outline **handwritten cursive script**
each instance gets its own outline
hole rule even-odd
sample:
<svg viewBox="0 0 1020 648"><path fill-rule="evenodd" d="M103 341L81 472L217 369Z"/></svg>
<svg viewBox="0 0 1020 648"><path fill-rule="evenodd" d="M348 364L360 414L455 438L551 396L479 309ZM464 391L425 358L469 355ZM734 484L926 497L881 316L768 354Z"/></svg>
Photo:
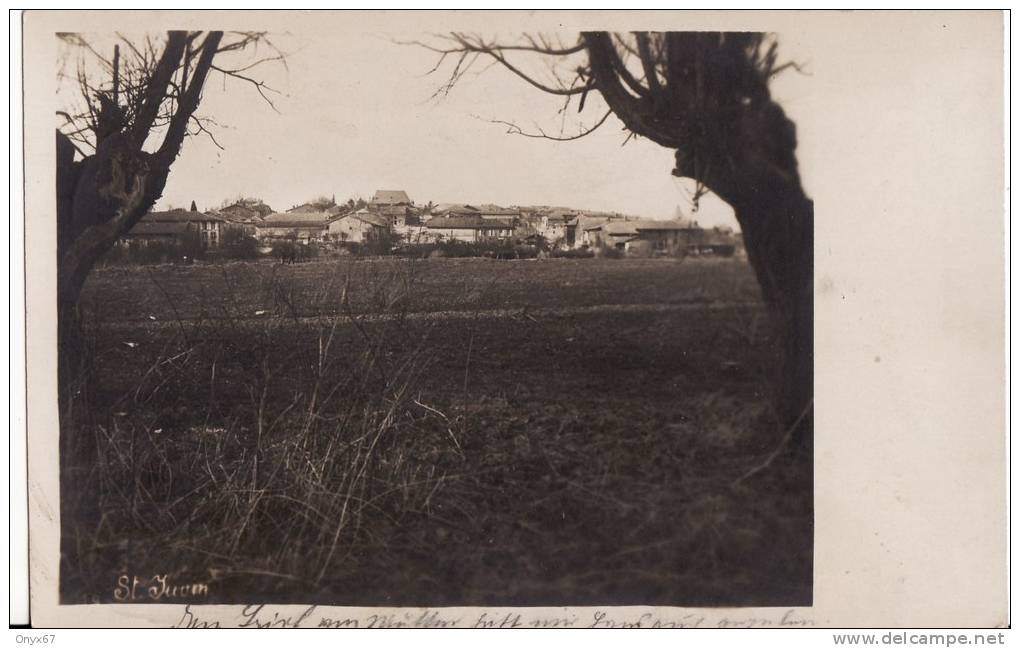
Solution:
<svg viewBox="0 0 1020 648"><path fill-rule="evenodd" d="M113 593L114 599L120 602L126 602L142 600L147 601L162 601L176 599L189 599L202 598L208 596L209 590L207 584L199 582L190 582L182 583L174 581L166 574L156 574L149 577L127 574L121 574L117 579Z"/></svg>
<svg viewBox="0 0 1020 648"><path fill-rule="evenodd" d="M177 628L209 628L230 627L253 628L477 628L488 629L543 628L755 628L763 627L788 628L813 626L815 622L793 609L771 613L745 614L732 610L686 612L674 609L644 612L611 608L560 608L555 614L532 610L497 609L460 611L454 609L400 608L368 612L358 615L334 615L335 609L309 606L294 612L264 605L248 605L234 611L210 613L187 604L182 615L172 627Z"/></svg>

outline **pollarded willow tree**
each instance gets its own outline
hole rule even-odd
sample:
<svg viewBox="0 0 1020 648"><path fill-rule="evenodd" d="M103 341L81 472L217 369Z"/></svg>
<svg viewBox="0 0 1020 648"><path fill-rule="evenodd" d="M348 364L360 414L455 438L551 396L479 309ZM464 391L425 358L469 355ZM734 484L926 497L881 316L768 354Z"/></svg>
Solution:
<svg viewBox="0 0 1020 648"><path fill-rule="evenodd" d="M249 84L271 105L268 85L250 75L252 69L269 61L284 61L284 56L268 39L266 33L208 31L170 31L163 36L132 39L119 35L105 40L74 33L58 34L75 60L73 75L62 69L62 77L73 80L75 100L57 114L60 122L56 132L56 176L59 345L64 383L68 377L67 361L78 358L78 301L89 271L123 234L132 228L162 195L172 167L187 137L205 133L218 145L210 128L216 122L197 114L206 82L214 73Z"/></svg>
<svg viewBox="0 0 1020 648"><path fill-rule="evenodd" d="M572 45L557 39L527 35L514 42L487 39L477 34L454 33L418 44L440 55L433 72L452 60L452 71L437 93L447 93L478 61L500 66L539 91L563 97L565 111L576 97L579 113L590 95L598 92L607 108L591 126L569 136L525 132L510 121L511 132L554 140L575 140L592 132L615 114L632 136L644 137L676 152L672 175L696 181L696 198L708 189L732 206L743 233L746 249L778 336L774 402L796 450L810 449L813 369L813 203L802 188L795 151L797 143L795 126L770 94L769 83L779 72L797 65L778 61L776 38L762 33L678 32L582 32ZM537 74L523 56L541 56L547 65L547 73Z"/></svg>
<svg viewBox="0 0 1020 648"><path fill-rule="evenodd" d="M88 274L99 259L149 211L162 194L175 161L188 137L205 133L218 146L211 128L217 123L197 113L207 81L215 74L250 85L272 106L265 83L251 75L251 69L270 61L284 61L283 55L262 33L171 31L162 36L130 39L120 35L90 36L68 33L58 34L67 46L60 80L73 82L73 88L62 97L66 107L57 113L56 156L58 355L58 384L61 415L61 459L64 466L90 466L95 453L93 435L79 433L74 404L87 396L91 379L86 342L81 329L80 296ZM85 498L75 515L94 508L96 499ZM75 480L62 475L62 487L74 488ZM66 72L73 60L74 73ZM73 498L61 498L62 506Z"/></svg>

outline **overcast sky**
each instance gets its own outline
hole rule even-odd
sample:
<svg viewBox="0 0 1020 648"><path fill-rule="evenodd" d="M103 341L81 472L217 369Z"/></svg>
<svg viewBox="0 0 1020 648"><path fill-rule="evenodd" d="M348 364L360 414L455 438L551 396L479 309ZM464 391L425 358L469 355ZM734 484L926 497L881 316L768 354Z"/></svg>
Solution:
<svg viewBox="0 0 1020 648"><path fill-rule="evenodd" d="M504 205L556 205L621 212L655 218L672 218L678 207L690 214L692 184L671 176L674 152L644 139L627 139L621 123L613 116L594 134L573 142L556 142L513 135L492 120L512 121L529 131L560 132L562 99L541 93L499 66L478 65L443 98L431 98L449 74L451 62L429 76L437 55L417 46L397 44L393 41L428 37L424 35L348 33L340 37L276 34L273 41L288 53L286 68L273 62L251 71L281 94L270 94L277 111L263 101L253 87L214 73L207 82L199 114L213 118L220 124L214 132L224 151L203 136L187 140L157 207L188 206L193 199L201 209L216 208L226 199L242 195L260 197L279 211L318 196L369 197L377 189L404 189L416 203L439 202L494 203ZM782 74L772 89L795 122L805 113L813 77L791 72ZM578 116L575 101L567 115L564 134L571 135L600 118L606 106L595 96ZM697 218L703 225L735 224L728 206L711 197L703 200ZM793 44L781 52L802 62L808 57ZM522 55L515 58L522 66L539 65L541 56ZM562 35L568 43L576 36Z"/></svg>

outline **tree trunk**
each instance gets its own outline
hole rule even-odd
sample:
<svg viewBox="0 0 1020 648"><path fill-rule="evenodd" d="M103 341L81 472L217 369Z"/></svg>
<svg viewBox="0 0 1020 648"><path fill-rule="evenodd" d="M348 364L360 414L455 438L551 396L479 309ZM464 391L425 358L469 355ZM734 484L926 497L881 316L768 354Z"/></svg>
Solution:
<svg viewBox="0 0 1020 648"><path fill-rule="evenodd" d="M168 175L168 167L155 166L153 156L132 149L123 135L115 133L100 143L95 154L75 162L69 139L58 131L56 172L57 214L58 399L61 419L61 459L69 466L89 466L95 457L94 439L90 433L79 433L85 424L76 408L88 402L91 354L87 350L79 302L84 283L93 266L114 244L121 235L137 222L159 196Z"/></svg>
<svg viewBox="0 0 1020 648"><path fill-rule="evenodd" d="M223 35L220 31L209 32L204 40L189 83L187 70L190 64L190 41L186 32L172 31L152 75L145 79L144 100L130 125L122 123L122 111L115 100L120 78L114 80L115 97L105 101L95 125L95 153L75 162L75 147L69 138L58 130L56 136L58 358L58 383L63 435L77 426L71 413L76 397L88 387L88 354L84 346L79 300L87 276L98 260L128 231L136 224L162 194L172 165L187 135L187 126L200 102L202 89ZM142 149L165 103L175 72L184 65L177 100L166 127L166 133L158 150L151 154ZM73 453L69 441L62 446L69 456L81 452L87 466L90 449L76 440ZM115 78L119 75L119 66L114 65Z"/></svg>
<svg viewBox="0 0 1020 648"><path fill-rule="evenodd" d="M768 101L747 112L732 131L741 135L716 154L714 164L701 164L682 149L677 149L674 175L696 179L732 206L740 226L749 260L754 270L777 337L773 401L781 423L789 431L790 449L797 454L810 454L812 446L813 359L813 202L806 195L800 182L796 157L796 128L776 103Z"/></svg>
<svg viewBox="0 0 1020 648"><path fill-rule="evenodd" d="M797 453L810 453L812 445L813 361L813 202L805 196L799 186L785 186L773 184L756 193L755 199L734 207L742 230L749 260L756 274L777 335L777 359L774 401L781 421L790 433L791 449Z"/></svg>
<svg viewBox="0 0 1020 648"><path fill-rule="evenodd" d="M796 453L809 453L812 442L813 361L813 204L801 187L796 156L796 127L769 95L766 78L745 49L749 41L712 34L667 33L666 43L666 85L661 85L647 37L638 37L638 46L648 83L645 96L632 94L620 80L630 78L609 33L585 31L582 35L588 54L590 69L602 97L629 130L676 151L675 176L694 179L732 206L742 231L749 259L754 269L778 339L773 400L781 422L789 432L789 447Z"/></svg>
<svg viewBox="0 0 1020 648"><path fill-rule="evenodd" d="M78 229L73 219L75 195L83 164L74 160L75 148L68 137L57 131L56 140L57 271L58 279L57 293L58 355L58 401L61 420L61 460L66 462L80 451L69 447L69 435L63 432L69 427L69 419L73 418L74 397L86 382L87 369L84 365L88 356L83 348L84 338L81 334L81 324L77 307L77 295L72 295L68 288L67 270L63 262L64 251L69 248Z"/></svg>

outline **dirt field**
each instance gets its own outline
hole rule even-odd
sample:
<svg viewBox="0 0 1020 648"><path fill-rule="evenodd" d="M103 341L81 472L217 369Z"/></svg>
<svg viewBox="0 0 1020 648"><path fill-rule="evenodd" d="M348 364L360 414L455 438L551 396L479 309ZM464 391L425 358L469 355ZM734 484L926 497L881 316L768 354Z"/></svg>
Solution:
<svg viewBox="0 0 1020 648"><path fill-rule="evenodd" d="M759 291L747 264L726 260L556 259L505 261L478 258L456 259L354 259L284 265L272 262L185 266L107 267L96 271L87 285L85 299L96 318L103 320L151 320L248 318L263 310L266 316L289 317L347 313L381 313L489 310L507 308L569 307L634 304L672 304L722 302L758 302Z"/></svg>
<svg viewBox="0 0 1020 648"><path fill-rule="evenodd" d="M74 424L96 444L97 463L65 478L94 484L100 501L65 527L64 600L114 600L118 577L166 574L169 581L207 584L203 602L270 601L372 605L563 605L567 604L790 605L810 603L812 522L810 471L746 475L763 461L782 435L773 422L768 399L769 335L751 271L739 261L434 259L313 262L295 265L255 264L98 270L86 286L93 362Z"/></svg>

